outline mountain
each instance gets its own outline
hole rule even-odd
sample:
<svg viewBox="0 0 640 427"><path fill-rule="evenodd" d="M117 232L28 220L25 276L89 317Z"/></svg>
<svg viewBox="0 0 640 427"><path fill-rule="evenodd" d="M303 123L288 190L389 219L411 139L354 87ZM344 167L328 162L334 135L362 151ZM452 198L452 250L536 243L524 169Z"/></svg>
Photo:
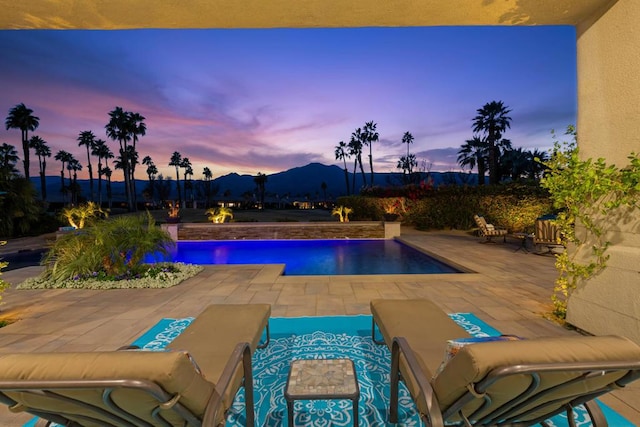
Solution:
<svg viewBox="0 0 640 427"><path fill-rule="evenodd" d="M318 163L311 163L307 165L268 175L265 187L267 194L271 196L297 198L324 199L322 183L326 183L326 195L329 200L346 194L346 187L344 170L337 165L325 165ZM227 194L231 197L240 197L246 193L252 194L256 193L256 186L253 175L240 175L236 173L231 173L212 180L212 188L217 188L217 197ZM465 174L457 172L431 172L430 177L435 185L454 182L460 183L467 182L475 182L475 174ZM47 176L47 197L49 201L62 201L62 195L60 191L61 181L59 176ZM380 186L399 185L402 181L402 173L378 173L374 172L374 184ZM112 186L113 200L124 200L124 183L120 181L113 181ZM87 196L90 192L89 180L78 180L83 195ZM139 194L148 184L146 180L136 180L136 187ZM355 177L355 188L360 189L364 185L361 174L357 173ZM177 192L175 188L175 180L171 180L170 200L177 198ZM39 177L30 178L37 190L41 187ZM106 200L105 182L103 180L103 201ZM352 186L353 174L349 172L349 186ZM94 179L94 191L97 192L97 179ZM369 173L364 173L367 183L370 178Z"/></svg>

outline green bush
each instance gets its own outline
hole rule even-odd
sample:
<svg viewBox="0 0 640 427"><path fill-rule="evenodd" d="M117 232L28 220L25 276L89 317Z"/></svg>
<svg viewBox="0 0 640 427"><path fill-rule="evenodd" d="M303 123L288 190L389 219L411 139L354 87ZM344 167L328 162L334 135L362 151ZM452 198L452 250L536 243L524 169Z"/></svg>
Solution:
<svg viewBox="0 0 640 427"><path fill-rule="evenodd" d="M415 225L419 229L454 229L467 230L475 227L473 214L481 214L491 223L502 228L506 228L511 232L532 232L536 217L553 212L552 203L548 193L537 184L513 184L473 187L459 186L442 186L421 192L419 198L414 198L415 193L411 193L411 197L394 197L351 196L338 198L338 203L353 208L352 220L382 220L391 200L402 200L401 207L397 212L403 223ZM389 193L379 192L385 195Z"/></svg>
<svg viewBox="0 0 640 427"><path fill-rule="evenodd" d="M70 279L76 277L84 277L102 274L110 276L120 276L132 274L142 267L142 262L145 254L157 252L165 254L173 242L168 234L157 226L149 213L145 215L123 215L107 220L96 221L92 226L68 234L56 240L52 247L45 255L43 262L45 269L42 277L50 280L59 281Z"/></svg>

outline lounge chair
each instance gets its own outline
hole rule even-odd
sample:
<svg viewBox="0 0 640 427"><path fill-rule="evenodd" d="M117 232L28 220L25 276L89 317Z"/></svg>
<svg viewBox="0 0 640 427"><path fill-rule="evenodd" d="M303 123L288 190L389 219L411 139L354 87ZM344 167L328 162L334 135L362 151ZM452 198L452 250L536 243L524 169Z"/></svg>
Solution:
<svg viewBox="0 0 640 427"><path fill-rule="evenodd" d="M584 404L594 426L607 426L604 415L593 399L640 378L640 346L625 338L613 336L580 336L487 342L465 346L438 372L446 351L446 340L469 336L435 305L427 300L373 300L371 304L375 339L375 325L379 327L385 343L391 348L390 407L390 423L398 422L399 380L404 381L426 425L433 426L456 425L529 426L541 423L558 413L566 413L571 420L575 406Z"/></svg>
<svg viewBox="0 0 640 427"><path fill-rule="evenodd" d="M486 239L484 242L485 243L493 242L493 237L503 237L503 242L506 242L506 236L508 232L506 229L501 229L497 228L492 224L488 224L484 218L484 217L478 215L474 215L474 220L478 227L480 236Z"/></svg>
<svg viewBox="0 0 640 427"><path fill-rule="evenodd" d="M551 219L536 219L535 224L535 231L533 240L535 247L542 248L536 253L541 254L554 254L563 251L565 248L562 242L559 230Z"/></svg>
<svg viewBox="0 0 640 427"><path fill-rule="evenodd" d="M168 347L167 351L120 351L61 353L17 353L0 355L0 400L14 412L28 412L41 418L38 425L48 425L48 421L70 426L217 426L223 423L237 391L244 384L246 400L246 419L243 425L254 426L253 380L250 356L258 346L267 346L269 339L268 321L270 314L270 304L248 304L243 305L213 305L208 307ZM266 342L259 344L266 329Z"/></svg>

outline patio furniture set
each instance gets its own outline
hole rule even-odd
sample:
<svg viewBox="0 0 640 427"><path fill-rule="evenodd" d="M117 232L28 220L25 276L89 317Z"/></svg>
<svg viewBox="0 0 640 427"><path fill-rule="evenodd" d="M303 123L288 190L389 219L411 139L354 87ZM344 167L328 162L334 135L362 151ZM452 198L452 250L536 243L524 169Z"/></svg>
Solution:
<svg viewBox="0 0 640 427"><path fill-rule="evenodd" d="M474 220L478 228L478 235L484 239L481 243L493 243L495 237L501 237L504 243L508 236L519 240L520 244L516 250L517 251L529 252L529 241L533 247L537 249L535 253L540 254L555 254L564 250L560 232L554 223L552 217L541 217L535 220L533 233L527 233L521 232L509 233L507 229L497 228L493 224L487 223L484 217L479 215L474 215Z"/></svg>
<svg viewBox="0 0 640 427"><path fill-rule="evenodd" d="M436 426L453 425L533 425L561 412L570 415L576 405L585 404L595 426L607 424L594 399L612 390L622 387L640 377L640 346L625 338L584 336L484 342L463 347L444 365L443 360L448 340L468 337L467 333L429 300L375 300L370 303L372 315L372 339L391 348L390 403L390 423L398 422L398 382L404 381L426 425ZM127 347L120 350L103 352L6 354L0 356L0 400L14 412L25 411L41 418L38 425L45 426L51 421L68 426L215 426L222 424L238 389L245 387L245 426L255 426L251 356L256 349L269 345L269 320L271 309L269 304L243 304L239 305L213 305L204 310L164 352L135 351ZM347 358L326 361L293 361L285 390L288 407L289 426L293 426L293 401L300 399L349 399L353 401L354 425L358 424L358 385L354 364Z"/></svg>

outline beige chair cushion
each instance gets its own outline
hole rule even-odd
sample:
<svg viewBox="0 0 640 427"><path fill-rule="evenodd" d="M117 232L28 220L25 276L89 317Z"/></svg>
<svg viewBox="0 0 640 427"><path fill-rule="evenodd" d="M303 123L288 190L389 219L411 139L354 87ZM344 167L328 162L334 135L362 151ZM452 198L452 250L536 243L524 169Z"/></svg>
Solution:
<svg viewBox="0 0 640 427"><path fill-rule="evenodd" d="M18 381L101 380L128 379L154 381L171 395L180 394L179 402L185 406L198 417L202 417L208 400L216 386L199 375L186 352L114 351L110 352L10 354L0 356L0 381L14 380ZM148 422L153 423L149 412L158 405L158 401L139 391L128 389L118 389L113 392L112 397L115 402ZM47 397L18 392L5 392L8 396L30 408L48 409L52 412L62 414L91 414L71 404L62 404ZM74 390L64 391L65 395L79 398L105 408L100 388L89 390ZM183 425L182 419L171 411L162 411L163 416L176 425ZM84 423L80 417L68 416L73 420Z"/></svg>
<svg viewBox="0 0 640 427"><path fill-rule="evenodd" d="M388 347L390 348L394 337L402 336L406 338L414 351L419 363L427 378L431 378L441 363L445 354L448 339L462 338L469 337L468 333L454 322L451 318L432 302L426 299L404 300L383 300L372 300L370 306L373 317ZM423 401L420 397L420 390L406 363L404 356L400 357L400 369L407 387L418 404L419 409L426 410L421 407Z"/></svg>
<svg viewBox="0 0 640 427"><path fill-rule="evenodd" d="M187 349L197 362L204 376L211 381L217 382L237 344L243 342L249 342L253 354L269 321L271 309L270 304L221 304L208 306L167 348L174 350ZM236 393L242 382L242 370L240 365L233 378L232 385L223 396L225 407L230 407Z"/></svg>
<svg viewBox="0 0 640 427"><path fill-rule="evenodd" d="M467 391L469 386L482 380L492 370L500 367L535 364L549 364L583 362L598 362L625 361L630 362L640 360L640 347L626 338L613 336L595 337L577 336L533 339L517 341L500 341L475 344L464 347L451 359L442 372L431 381L443 412ZM531 383L531 376L520 374L498 381L487 390L492 402L492 410L509 400L527 388ZM558 407L576 396L620 378L622 373L614 374L600 375L591 379L578 382L564 391L569 396L561 399L556 403ZM541 388L546 389L577 375L565 372L561 373L543 373L541 377ZM463 412L467 415L472 413L483 403L482 399L476 399L466 405ZM528 399L526 408L533 408L540 402L535 399ZM551 396L545 396L544 401L564 395L558 392ZM541 414L535 412L527 419L534 419Z"/></svg>

